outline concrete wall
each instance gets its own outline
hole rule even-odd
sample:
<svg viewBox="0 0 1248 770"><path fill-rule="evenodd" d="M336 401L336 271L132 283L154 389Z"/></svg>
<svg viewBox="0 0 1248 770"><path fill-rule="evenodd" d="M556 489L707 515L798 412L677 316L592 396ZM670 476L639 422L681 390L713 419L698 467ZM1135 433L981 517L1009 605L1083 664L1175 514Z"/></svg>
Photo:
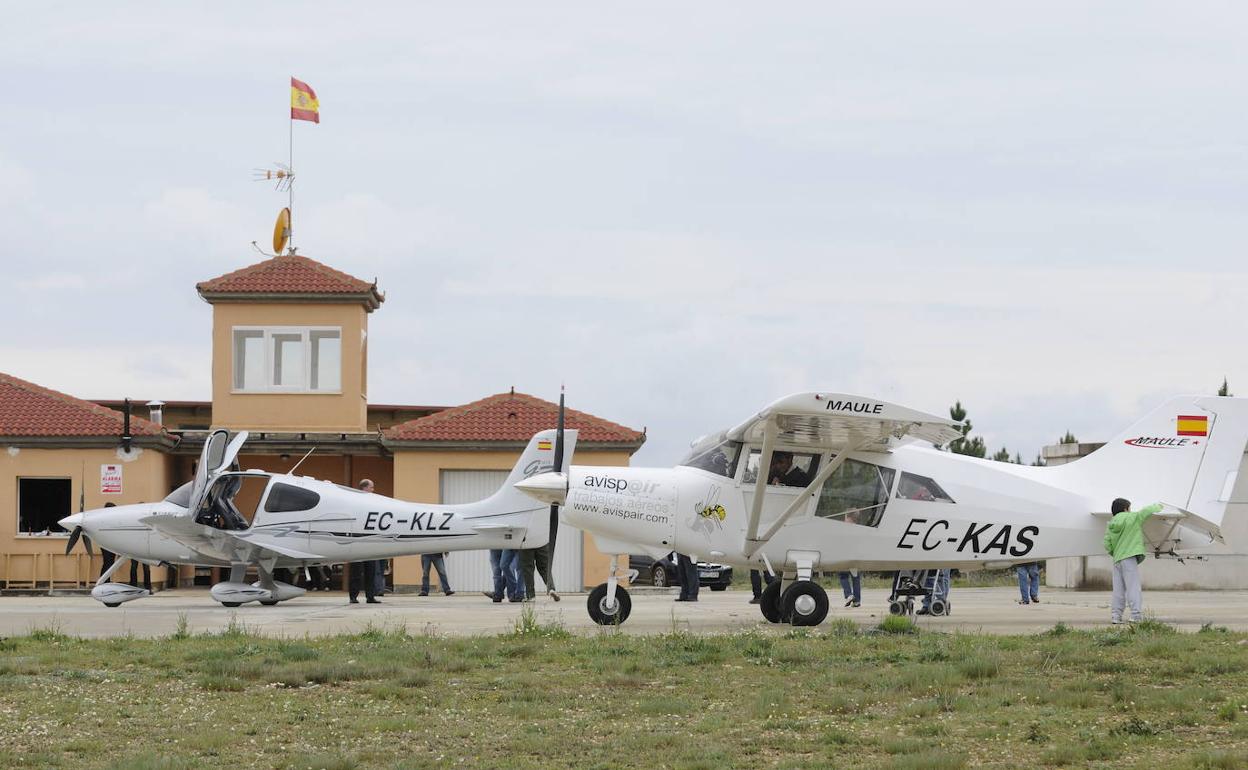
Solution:
<svg viewBox="0 0 1248 770"><path fill-rule="evenodd" d="M216 303L213 311L212 410L213 426L236 429L300 432L365 432L367 423L366 382L367 358L366 339L368 315L361 304L312 304ZM341 392L337 394L287 393L235 393L233 387L233 329L238 326L341 326Z"/></svg>
<svg viewBox="0 0 1248 770"><path fill-rule="evenodd" d="M510 471L518 460L522 450L485 451L420 449L396 451L394 458L394 497L415 502L437 503L440 498L441 470L493 470ZM592 538L580 531L583 540L582 563L583 579L581 588L591 587L605 581L608 572L610 557L596 549ZM577 450L574 460L575 464L594 466L625 466L629 464L630 454L625 450L607 451ZM396 587L414 587L419 585L421 576L420 556L395 558L394 563L394 583Z"/></svg>
<svg viewBox="0 0 1248 770"><path fill-rule="evenodd" d="M69 556L64 553L68 535L35 536L18 533L18 479L22 477L69 478L71 482L71 512L78 512L80 500L84 500L86 510L101 508L108 501L119 505L156 501L164 498L172 489L172 462L169 456L156 450L135 448L126 456L119 447L92 449L79 448L41 449L0 447L0 579L9 588L86 586L98 576L102 562L98 546L92 559L80 543ZM123 468L123 495L105 495L100 492L100 467L104 464L120 464ZM156 567L151 569L153 584L166 580L165 568ZM127 567L123 566L116 579L128 579Z"/></svg>

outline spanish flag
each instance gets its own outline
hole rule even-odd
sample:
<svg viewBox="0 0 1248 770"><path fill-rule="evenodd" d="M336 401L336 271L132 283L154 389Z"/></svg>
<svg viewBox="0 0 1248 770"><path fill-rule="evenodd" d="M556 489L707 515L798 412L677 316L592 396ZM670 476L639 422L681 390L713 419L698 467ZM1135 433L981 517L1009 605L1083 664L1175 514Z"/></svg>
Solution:
<svg viewBox="0 0 1248 770"><path fill-rule="evenodd" d="M313 89L305 83L292 77L291 82L291 119L310 121L319 124L319 102Z"/></svg>
<svg viewBox="0 0 1248 770"><path fill-rule="evenodd" d="M1179 415L1177 418L1177 436L1199 436L1203 437L1208 435L1208 420L1207 416L1191 416Z"/></svg>
<svg viewBox="0 0 1248 770"><path fill-rule="evenodd" d="M541 451L547 451L552 449L552 442L548 440L538 440L538 449Z"/></svg>

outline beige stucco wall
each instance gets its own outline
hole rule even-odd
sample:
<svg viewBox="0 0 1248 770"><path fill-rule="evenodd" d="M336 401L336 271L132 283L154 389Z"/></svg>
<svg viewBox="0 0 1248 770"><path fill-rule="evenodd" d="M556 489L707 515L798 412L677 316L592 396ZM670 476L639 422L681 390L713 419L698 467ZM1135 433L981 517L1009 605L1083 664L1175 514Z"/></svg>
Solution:
<svg viewBox="0 0 1248 770"><path fill-rule="evenodd" d="M212 374L214 427L238 429L302 432L365 432L367 415L366 390L366 341L368 315L362 304L323 304L223 303L213 305L213 353ZM340 394L273 393L245 394L233 392L233 329L238 326L341 326L341 358L343 365Z"/></svg>
<svg viewBox="0 0 1248 770"><path fill-rule="evenodd" d="M93 558L88 557L79 544L71 555L65 555L67 536L35 536L18 534L18 479L24 477L71 478L71 512L77 512L85 478L85 510L102 508L107 501L120 505L160 500L171 491L171 457L156 450L135 448L130 457L122 457L117 448L99 449L50 449L12 448L0 446L0 578L9 588L29 587L30 580L44 588L50 581L61 586L90 584L100 572L101 558L98 547ZM123 465L123 495L105 495L100 492L100 467L103 463ZM166 576L164 568L152 568L152 583L163 582ZM117 579L128 579L128 567L122 566Z"/></svg>
<svg viewBox="0 0 1248 770"><path fill-rule="evenodd" d="M395 452L393 468L394 498L412 501L436 503L440 501L440 475L442 470L489 470L510 471L520 457L520 450L503 451L427 450L400 450ZM592 538L581 532L583 547L583 588L594 586L606 580L610 557L597 549ZM630 453L621 450L609 451L580 450L575 454L574 464L593 466L625 466L629 465ZM413 586L420 584L421 572L419 556L398 558L394 560L394 585ZM620 568L628 568L625 562Z"/></svg>

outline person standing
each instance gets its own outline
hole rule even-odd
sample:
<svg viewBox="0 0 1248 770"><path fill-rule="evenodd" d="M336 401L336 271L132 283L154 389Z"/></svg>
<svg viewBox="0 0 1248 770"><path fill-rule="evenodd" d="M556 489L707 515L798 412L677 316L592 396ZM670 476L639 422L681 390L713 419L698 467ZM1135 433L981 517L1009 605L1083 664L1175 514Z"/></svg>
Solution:
<svg viewBox="0 0 1248 770"><path fill-rule="evenodd" d="M436 568L442 590L445 596L450 596L454 594L449 585L447 577L444 558L447 554L443 553L421 554L422 572L422 586L418 596L429 596L429 589L430 567Z"/></svg>
<svg viewBox="0 0 1248 770"><path fill-rule="evenodd" d="M680 583L680 594L675 601L696 602L700 586L699 576L696 564L690 556L682 553L676 553L677 571Z"/></svg>
<svg viewBox="0 0 1248 770"><path fill-rule="evenodd" d="M861 576L858 570L856 570L838 572L839 581L842 588L844 598L846 599L844 607L859 607L861 604Z"/></svg>
<svg viewBox="0 0 1248 770"><path fill-rule="evenodd" d="M765 584L769 584L776 578L769 574L765 575L761 570L750 569L750 577L752 593L750 604L760 604L762 595Z"/></svg>
<svg viewBox="0 0 1248 770"><path fill-rule="evenodd" d="M540 574L550 597L557 602L562 598L556 593L553 575L553 563L558 527L558 515L556 506L552 506L550 513L548 542L542 547L518 550L518 568L524 584L526 597L530 600L535 599L535 573Z"/></svg>
<svg viewBox="0 0 1248 770"><path fill-rule="evenodd" d="M494 603L501 603L505 595L510 602L519 602L524 600L523 589L517 567L518 551L511 549L491 549L489 553L492 572L494 591L482 593L491 598Z"/></svg>
<svg viewBox="0 0 1248 770"><path fill-rule="evenodd" d="M142 585L145 590L152 594L150 566L146 563L142 563L143 581ZM130 585L138 586L137 577L137 573L140 563L131 558L130 569Z"/></svg>
<svg viewBox="0 0 1248 770"><path fill-rule="evenodd" d="M354 604L358 603L358 596L362 589L365 594L367 603L382 603L376 597L374 589L375 583L374 573L377 563L373 560L357 562L349 564L349 603Z"/></svg>
<svg viewBox="0 0 1248 770"><path fill-rule="evenodd" d="M1032 603L1039 604L1039 562L1031 562L1017 565L1016 570L1021 598L1018 604L1027 605Z"/></svg>
<svg viewBox="0 0 1248 770"><path fill-rule="evenodd" d="M1161 511L1164 505L1155 503L1137 511L1130 511L1130 502L1123 498L1116 498L1111 505L1112 518L1108 524L1103 545L1113 561L1113 589L1111 605L1111 624L1121 624L1124 607L1129 604L1131 608L1130 622L1139 622L1142 618L1142 595L1139 571L1139 565L1144 559L1145 549L1142 528L1149 517Z"/></svg>
<svg viewBox="0 0 1248 770"><path fill-rule="evenodd" d="M384 559L374 561L373 580L373 595L380 596L385 593L385 572L388 560ZM360 481L358 486L361 491L370 494L375 493L375 483L370 479L365 478Z"/></svg>

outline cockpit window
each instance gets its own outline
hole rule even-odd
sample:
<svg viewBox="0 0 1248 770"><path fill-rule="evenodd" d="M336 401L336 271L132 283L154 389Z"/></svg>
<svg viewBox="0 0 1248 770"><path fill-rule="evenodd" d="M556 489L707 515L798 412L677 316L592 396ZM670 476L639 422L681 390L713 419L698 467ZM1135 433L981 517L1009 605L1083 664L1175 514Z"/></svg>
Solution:
<svg viewBox="0 0 1248 770"><path fill-rule="evenodd" d="M265 502L264 509L268 512L295 512L309 510L313 508L319 503L320 497L316 492L292 485L283 483L274 483Z"/></svg>
<svg viewBox="0 0 1248 770"><path fill-rule="evenodd" d="M259 506L260 499L269 480L268 476L237 474L225 474L215 480L200 504L195 516L196 523L224 530L245 530L250 527Z"/></svg>
<svg viewBox="0 0 1248 770"><path fill-rule="evenodd" d="M191 502L191 495L194 482L187 482L177 488L166 497L163 501L185 508L189 507Z"/></svg>
<svg viewBox="0 0 1248 770"><path fill-rule="evenodd" d="M896 495L899 499L940 502L951 504L955 502L933 479L909 473L903 471L898 487Z"/></svg>
<svg viewBox="0 0 1248 770"><path fill-rule="evenodd" d="M864 526L876 527L882 518L896 472L892 469L854 460L848 458L823 485L816 511L816 516Z"/></svg>
<svg viewBox="0 0 1248 770"><path fill-rule="evenodd" d="M724 441L718 445L706 450L683 463L683 465L711 472L721 476L731 478L735 473L742 443L733 441Z"/></svg>
<svg viewBox="0 0 1248 770"><path fill-rule="evenodd" d="M818 469L820 456L816 454L777 450L773 452L767 477L767 484L772 486L805 487L815 475ZM752 450L748 458L742 481L747 484L757 483L761 450Z"/></svg>

